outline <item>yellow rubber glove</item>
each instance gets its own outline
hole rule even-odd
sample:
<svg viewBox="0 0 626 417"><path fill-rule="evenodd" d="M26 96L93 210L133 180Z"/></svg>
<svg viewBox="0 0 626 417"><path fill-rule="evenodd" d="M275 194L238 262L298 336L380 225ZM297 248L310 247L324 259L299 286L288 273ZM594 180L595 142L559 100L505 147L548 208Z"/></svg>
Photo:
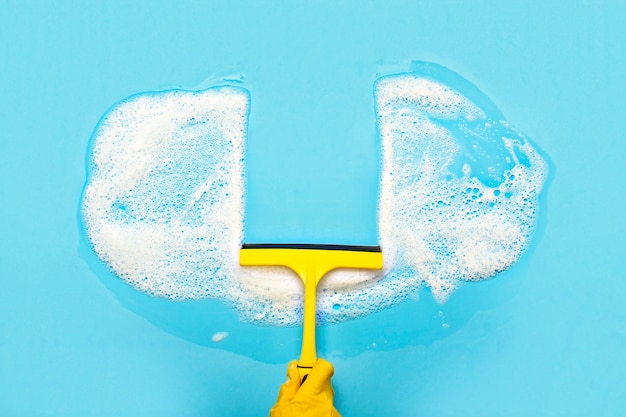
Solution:
<svg viewBox="0 0 626 417"><path fill-rule="evenodd" d="M305 382L301 384L296 360L289 363L287 371L288 380L281 386L276 404L270 411L270 417L341 417L333 405L334 392L331 385L330 379L334 373L333 365L323 359L318 359L307 378Z"/></svg>

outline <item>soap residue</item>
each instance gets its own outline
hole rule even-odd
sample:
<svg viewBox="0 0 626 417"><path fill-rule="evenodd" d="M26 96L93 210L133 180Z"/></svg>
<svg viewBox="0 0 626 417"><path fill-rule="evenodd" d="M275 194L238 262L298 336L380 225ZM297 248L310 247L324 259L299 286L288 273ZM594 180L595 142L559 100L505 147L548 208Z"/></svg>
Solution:
<svg viewBox="0 0 626 417"><path fill-rule="evenodd" d="M249 94L243 88L223 87L196 92L176 91L137 95L113 107L102 119L92 138L88 181L83 196L82 214L87 235L95 252L114 273L138 289L152 295L177 300L212 297L226 301L247 321L280 326L298 324L302 319L302 286L297 275L285 268L243 268L238 265L239 250L243 237L243 215L245 180L244 147L250 102ZM332 271L320 283L318 291L318 322L341 322L389 307L428 287L439 302L444 302L462 282L487 279L515 264L528 245L538 217L538 197L547 176L547 164L527 140L496 113L431 74L408 73L382 77L375 84L376 121L382 145L382 160L379 205L379 234L385 260L383 272L343 270Z"/></svg>

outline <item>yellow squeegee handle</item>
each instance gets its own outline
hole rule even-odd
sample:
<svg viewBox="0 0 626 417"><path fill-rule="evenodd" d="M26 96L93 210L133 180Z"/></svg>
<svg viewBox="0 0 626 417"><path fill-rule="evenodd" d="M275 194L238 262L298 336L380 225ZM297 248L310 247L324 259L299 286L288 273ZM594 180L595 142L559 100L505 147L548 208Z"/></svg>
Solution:
<svg viewBox="0 0 626 417"><path fill-rule="evenodd" d="M338 267L369 269L381 269L383 265L382 253L378 252L349 251L341 250L300 250L291 254L292 262L290 266L300 277L304 284L304 300L303 335L301 353L298 365L301 381L304 382L317 360L316 347L316 287L326 273Z"/></svg>
<svg viewBox="0 0 626 417"><path fill-rule="evenodd" d="M301 381L305 380L317 360L316 347L316 287L319 280L316 276L315 266L309 265L306 271L306 277L303 279L304 283L304 306L303 329L303 335L301 353L298 365Z"/></svg>

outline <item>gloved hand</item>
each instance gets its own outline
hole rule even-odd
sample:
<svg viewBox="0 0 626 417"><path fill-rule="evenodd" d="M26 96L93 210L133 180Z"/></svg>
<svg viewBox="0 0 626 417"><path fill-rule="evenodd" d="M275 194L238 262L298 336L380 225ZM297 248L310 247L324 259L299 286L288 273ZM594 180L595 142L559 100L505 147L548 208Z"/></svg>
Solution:
<svg viewBox="0 0 626 417"><path fill-rule="evenodd" d="M318 359L305 382L301 384L296 360L289 363L287 373L288 380L281 386L276 404L270 411L270 417L341 417L333 405L334 392L331 385L330 380L334 372L333 365L323 359Z"/></svg>

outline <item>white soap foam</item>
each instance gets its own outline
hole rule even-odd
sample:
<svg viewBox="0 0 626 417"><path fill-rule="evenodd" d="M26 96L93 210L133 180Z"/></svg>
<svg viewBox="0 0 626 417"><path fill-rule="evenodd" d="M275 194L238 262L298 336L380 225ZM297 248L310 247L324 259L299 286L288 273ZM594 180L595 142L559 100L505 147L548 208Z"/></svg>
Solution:
<svg viewBox="0 0 626 417"><path fill-rule="evenodd" d="M212 297L228 299L238 282L231 280L237 268L235 255L242 239L244 173L243 167L244 142L249 102L248 94L243 89L219 88L196 93L181 91L173 91L135 96L117 105L104 116L94 134L89 181L84 193L82 213L88 236L97 254L119 276L137 288L152 295L177 299Z"/></svg>
<svg viewBox="0 0 626 417"><path fill-rule="evenodd" d="M136 96L114 107L102 120L94 136L89 180L83 197L83 216L87 233L96 253L116 274L140 290L153 295L175 299L219 298L231 304L244 320L270 325L294 325L302 320L302 285L297 275L285 268L239 268L238 254L243 235L244 173L244 146L249 99L244 89L224 87L197 92L174 91ZM375 86L378 126L383 146L383 160L379 206L379 231L386 264L382 272L343 270L332 271L321 281L318 291L318 317L322 322L336 322L358 317L398 303L426 285L442 303L461 282L488 278L512 265L527 246L537 217L537 198L548 171L545 162L525 139L500 121L487 119L486 113L453 88L422 76L408 74L381 78ZM502 131L507 135L489 139L501 148L463 144L459 132L484 139ZM471 158L462 161L463 149L470 147L497 160L488 168ZM484 185L474 173L484 172L490 186ZM455 174L453 168L462 162L461 172Z"/></svg>
<svg viewBox="0 0 626 417"><path fill-rule="evenodd" d="M229 335L229 333L227 332L217 332L213 334L211 339L214 343L218 343L221 342L226 339Z"/></svg>
<svg viewBox="0 0 626 417"><path fill-rule="evenodd" d="M87 235L96 253L114 273L139 290L155 296L177 300L209 298L221 299L232 305L246 320L279 325L293 324L299 320L302 300L300 280L284 268L241 268L238 261L243 235L244 173L244 149L249 100L247 92L242 88L222 87L198 92L176 91L137 95L115 106L104 116L94 134L88 183L83 196L82 213Z"/></svg>
<svg viewBox="0 0 626 417"><path fill-rule="evenodd" d="M383 162L379 216L379 230L386 263L391 270L382 286L397 281L406 282L406 277L394 271L406 271L417 279L410 280L410 285L428 285L438 301L445 301L453 290L463 281L475 281L491 277L516 263L528 243L536 223L539 195L547 175L547 164L524 137L510 128L504 121L491 120L466 97L432 79L411 74L381 78L376 84L376 100L378 121L383 147ZM471 148L480 156L481 145L492 151L490 159L495 165L487 167L463 163L462 175L455 175L451 169L462 154L462 148ZM491 183L500 178L499 184L488 186L471 174L473 170L487 172ZM503 132L512 137L497 136ZM519 154L524 156L524 163L520 162Z"/></svg>

